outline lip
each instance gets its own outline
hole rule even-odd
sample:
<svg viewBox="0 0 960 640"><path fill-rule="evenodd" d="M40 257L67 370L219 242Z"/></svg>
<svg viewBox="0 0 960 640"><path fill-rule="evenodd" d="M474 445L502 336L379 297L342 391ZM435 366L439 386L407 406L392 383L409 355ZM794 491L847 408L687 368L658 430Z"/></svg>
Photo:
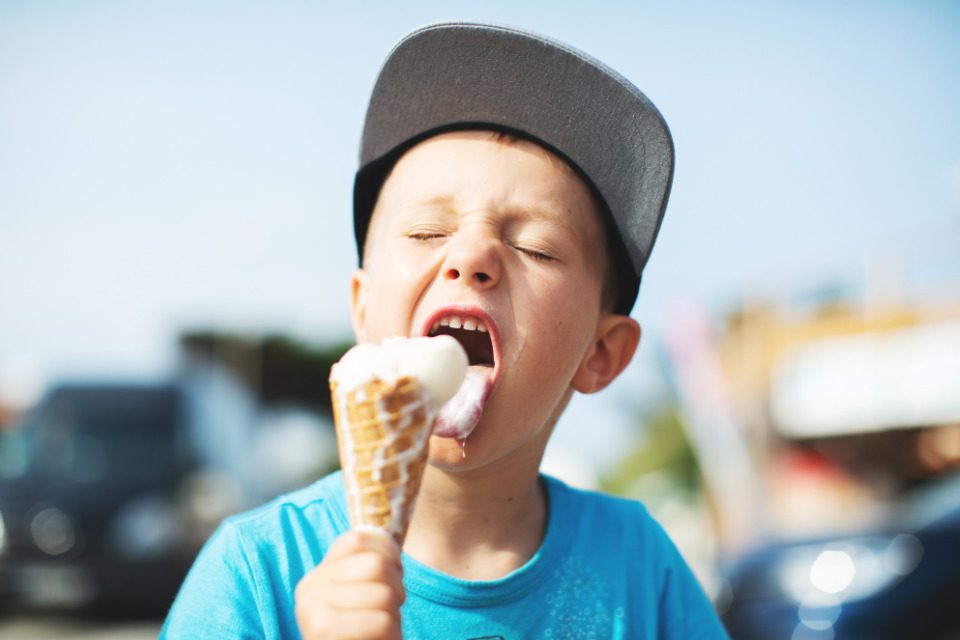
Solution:
<svg viewBox="0 0 960 640"><path fill-rule="evenodd" d="M490 380L490 390L494 388L500 376L503 358L502 359L501 340L498 325L492 316L483 309L475 305L447 305L434 310L427 318L421 330L421 335L428 336L431 329L436 322L445 315L456 315L478 319L486 326L490 337L494 355L494 363L493 370Z"/></svg>

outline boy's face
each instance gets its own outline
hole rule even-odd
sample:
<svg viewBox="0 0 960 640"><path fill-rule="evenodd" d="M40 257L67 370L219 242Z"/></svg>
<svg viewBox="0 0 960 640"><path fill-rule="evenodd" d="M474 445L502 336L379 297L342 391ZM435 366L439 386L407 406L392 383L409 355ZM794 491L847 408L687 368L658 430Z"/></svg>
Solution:
<svg viewBox="0 0 960 640"><path fill-rule="evenodd" d="M600 222L587 186L563 161L533 143L521 140L499 141L490 131L444 133L422 142L403 155L384 184L369 228L363 269L356 273L353 284L353 322L359 342L377 342L386 337L451 333L461 341L471 359L469 386L438 420L435 433L454 435L457 429L472 429L463 459L460 442L451 437L433 437L430 457L434 465L471 466L525 451L539 458L555 419L559 416L593 347L602 318L603 242Z"/></svg>

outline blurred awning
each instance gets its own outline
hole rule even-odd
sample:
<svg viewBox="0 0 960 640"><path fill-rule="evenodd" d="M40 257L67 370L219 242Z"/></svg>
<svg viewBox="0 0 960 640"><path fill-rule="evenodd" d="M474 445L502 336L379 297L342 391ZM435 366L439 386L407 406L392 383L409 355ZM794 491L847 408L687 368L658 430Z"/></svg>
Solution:
<svg viewBox="0 0 960 640"><path fill-rule="evenodd" d="M898 330L831 337L797 345L783 353L776 361L771 375L770 406L773 424L782 435L792 438L812 438L904 428L960 423L960 321L950 321L916 325Z"/></svg>

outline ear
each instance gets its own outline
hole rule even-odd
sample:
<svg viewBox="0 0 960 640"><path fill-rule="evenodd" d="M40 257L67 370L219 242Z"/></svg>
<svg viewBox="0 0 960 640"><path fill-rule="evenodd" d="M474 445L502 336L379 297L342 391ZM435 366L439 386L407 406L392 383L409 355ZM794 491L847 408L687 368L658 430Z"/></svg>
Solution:
<svg viewBox="0 0 960 640"><path fill-rule="evenodd" d="M367 297L368 277L366 273L363 269L358 269L354 271L351 280L351 320L356 342L361 343L366 341L366 325Z"/></svg>
<svg viewBox="0 0 960 640"><path fill-rule="evenodd" d="M630 362L638 346L641 334L640 325L632 318L626 315L614 314L607 314L600 321L594 341L586 352L573 379L572 387L582 393L593 393L604 388L617 377Z"/></svg>

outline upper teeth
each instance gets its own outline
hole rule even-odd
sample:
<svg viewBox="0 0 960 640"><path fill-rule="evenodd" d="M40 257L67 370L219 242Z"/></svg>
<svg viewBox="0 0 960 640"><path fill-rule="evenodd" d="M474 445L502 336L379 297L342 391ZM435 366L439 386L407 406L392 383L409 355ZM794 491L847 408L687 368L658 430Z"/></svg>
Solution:
<svg viewBox="0 0 960 640"><path fill-rule="evenodd" d="M463 317L451 315L449 316L444 316L435 322L431 329L431 333L436 331L441 327L449 327L455 329L461 329L472 331L488 332L482 320L472 317Z"/></svg>

